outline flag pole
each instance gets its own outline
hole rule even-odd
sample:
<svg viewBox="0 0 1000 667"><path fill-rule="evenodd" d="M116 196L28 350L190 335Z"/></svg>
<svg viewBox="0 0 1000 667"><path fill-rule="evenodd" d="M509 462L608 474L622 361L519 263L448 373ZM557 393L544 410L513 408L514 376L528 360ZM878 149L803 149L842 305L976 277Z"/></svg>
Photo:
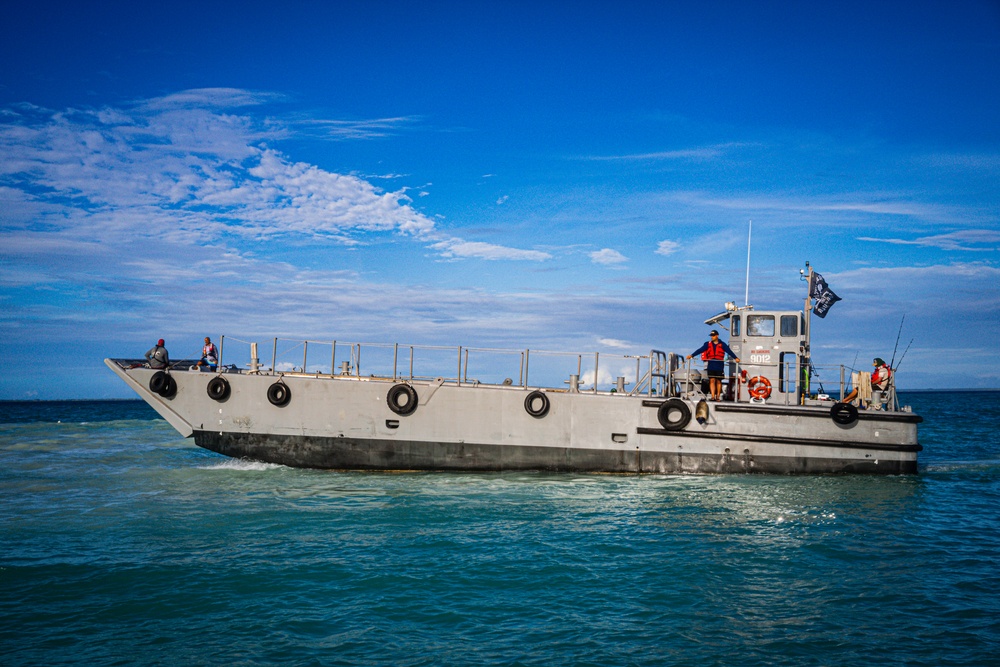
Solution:
<svg viewBox="0 0 1000 667"><path fill-rule="evenodd" d="M807 292L804 307L804 334L803 367L802 377L806 385L805 392L802 391L801 382L799 387L800 395L800 403L804 403L805 398L808 394L809 370L811 362L811 321L812 301L813 269L809 262L806 260L807 286Z"/></svg>
<svg viewBox="0 0 1000 667"><path fill-rule="evenodd" d="M749 293L750 260L752 225L752 220L748 220L748 245L747 258L745 299L745 306L749 305L748 295Z"/></svg>

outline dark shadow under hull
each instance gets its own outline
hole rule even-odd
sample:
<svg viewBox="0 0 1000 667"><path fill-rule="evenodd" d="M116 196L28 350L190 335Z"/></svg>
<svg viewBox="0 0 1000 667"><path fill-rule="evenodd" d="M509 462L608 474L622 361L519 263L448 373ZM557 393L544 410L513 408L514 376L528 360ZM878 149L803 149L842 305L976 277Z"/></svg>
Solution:
<svg viewBox="0 0 1000 667"><path fill-rule="evenodd" d="M249 433L227 433L196 431L193 438L200 447L231 457L251 459L295 467L343 470L359 470L482 471L486 472L519 471L655 474L917 474L917 460L881 460L870 455L859 454L859 458L834 458L811 456L764 456L749 454L712 454L523 446L504 446L469 443L451 443L330 437L290 436Z"/></svg>

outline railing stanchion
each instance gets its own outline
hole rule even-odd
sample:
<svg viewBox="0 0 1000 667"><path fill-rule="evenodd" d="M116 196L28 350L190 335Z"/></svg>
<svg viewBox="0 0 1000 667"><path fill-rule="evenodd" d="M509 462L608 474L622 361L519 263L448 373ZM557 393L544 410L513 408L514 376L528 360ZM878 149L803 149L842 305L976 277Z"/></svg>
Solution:
<svg viewBox="0 0 1000 667"><path fill-rule="evenodd" d="M593 392L595 395L598 391L598 381L599 359L599 353L595 352L595 370Z"/></svg>

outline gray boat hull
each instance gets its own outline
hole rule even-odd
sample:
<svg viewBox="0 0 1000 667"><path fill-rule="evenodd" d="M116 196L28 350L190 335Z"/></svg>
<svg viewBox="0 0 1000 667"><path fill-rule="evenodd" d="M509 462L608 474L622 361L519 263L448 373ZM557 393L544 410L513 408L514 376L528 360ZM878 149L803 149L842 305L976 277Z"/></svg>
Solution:
<svg viewBox="0 0 1000 667"><path fill-rule="evenodd" d="M533 391L518 387L448 383L442 380L405 383L409 390L398 389L402 382L388 378L230 373L170 372L176 390L168 397L149 390L155 370L133 366L126 360L106 360L107 365L184 436L193 438L197 445L225 455L300 467L352 470L441 470L496 471L528 470L603 473L704 474L731 473L823 474L849 473L908 474L917 473L917 415L900 412L864 412L852 424L838 424L830 418L829 407L758 405L743 403L712 403L704 425L692 418L681 427L664 428L657 415L666 398L609 393L582 393L545 389L543 402L534 405L525 400ZM210 381L223 376L228 386L224 397L210 394ZM417 401L400 407L396 398L412 390ZM284 405L276 405L267 398L277 384ZM687 401L687 408L693 416L696 403Z"/></svg>

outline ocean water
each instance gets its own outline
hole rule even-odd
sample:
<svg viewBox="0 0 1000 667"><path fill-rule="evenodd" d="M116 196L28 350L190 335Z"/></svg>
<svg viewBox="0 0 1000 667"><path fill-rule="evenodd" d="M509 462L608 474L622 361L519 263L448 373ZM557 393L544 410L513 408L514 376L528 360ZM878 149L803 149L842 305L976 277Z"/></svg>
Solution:
<svg viewBox="0 0 1000 667"><path fill-rule="evenodd" d="M903 397L924 417L920 475L903 477L651 476L516 474L337 473L294 469L220 457L182 439L144 404L136 402L0 403L0 665L22 665L998 665L1000 660L1000 392L950 395L913 393Z"/></svg>

